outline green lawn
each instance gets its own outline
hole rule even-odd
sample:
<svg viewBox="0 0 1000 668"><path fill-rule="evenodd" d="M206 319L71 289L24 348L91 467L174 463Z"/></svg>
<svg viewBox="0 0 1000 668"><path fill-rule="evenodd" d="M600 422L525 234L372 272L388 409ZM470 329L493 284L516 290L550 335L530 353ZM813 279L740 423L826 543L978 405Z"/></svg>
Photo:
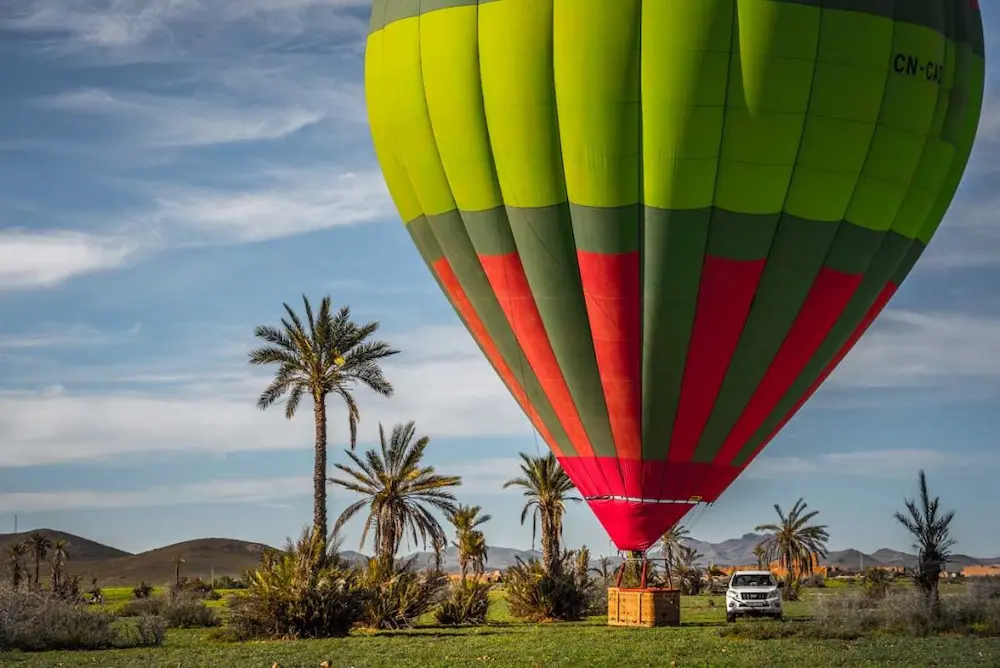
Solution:
<svg viewBox="0 0 1000 668"><path fill-rule="evenodd" d="M885 637L854 641L826 641L795 639L756 641L720 637L718 630L725 625L722 597L684 597L682 628L630 629L608 627L602 617L578 623L524 624L511 621L501 598L495 602L489 627L467 629L444 629L424 626L405 632L356 632L352 637L336 640L226 644L210 641L204 631L169 631L163 648L97 652L56 652L41 654L15 654L0 658L0 664L27 668L93 666L102 668L149 667L270 667L275 660L284 668L314 668L325 659L337 668L395 668L435 666L563 666L577 668L588 666L622 668L636 666L698 666L811 667L834 666L1000 666L1000 639L940 637L922 639ZM809 590L805 602L788 603L788 617L801 618L808 614L810 597L834 595L844 588ZM753 623L774 624L769 619Z"/></svg>

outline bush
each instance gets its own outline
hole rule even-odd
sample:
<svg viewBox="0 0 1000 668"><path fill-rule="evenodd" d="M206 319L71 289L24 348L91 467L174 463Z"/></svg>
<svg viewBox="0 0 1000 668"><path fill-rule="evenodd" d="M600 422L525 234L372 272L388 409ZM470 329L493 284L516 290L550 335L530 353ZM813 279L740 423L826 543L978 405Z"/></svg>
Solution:
<svg viewBox="0 0 1000 668"><path fill-rule="evenodd" d="M534 621L549 620L578 620L584 617L588 608L588 593L586 588L582 587L572 573L548 574L539 561L533 559L525 563L518 558L516 564L508 568L505 575L505 585L506 597L512 614L516 617Z"/></svg>
<svg viewBox="0 0 1000 668"><path fill-rule="evenodd" d="M183 576L179 583L174 583L169 590L169 595L173 598L181 598L211 600L219 600L222 595L215 591L211 583L204 581L199 578L189 579Z"/></svg>
<svg viewBox="0 0 1000 668"><path fill-rule="evenodd" d="M133 588L133 595L135 599L148 599L151 595L154 588L143 581L140 584Z"/></svg>
<svg viewBox="0 0 1000 668"><path fill-rule="evenodd" d="M188 598L179 598L173 599L163 596L156 596L148 598L134 600L128 602L117 612L120 617L136 617L154 615L164 618L169 628L202 628L218 626L221 621L215 610L207 607L202 601Z"/></svg>
<svg viewBox="0 0 1000 668"><path fill-rule="evenodd" d="M307 528L296 543L288 542L284 552L265 551L256 570L247 572L242 579L248 584L245 595L229 599L230 615L221 638L236 640L255 638L320 638L346 635L355 622L360 619L368 595L361 586L359 572L345 565L336 552L335 542L331 541L326 552L320 550L321 542Z"/></svg>
<svg viewBox="0 0 1000 668"><path fill-rule="evenodd" d="M440 603L448 583L447 576L430 571L418 572L413 570L413 560L398 565L377 559L370 559L362 577L362 586L367 593L362 620L365 625L377 629L409 628L418 617L428 612Z"/></svg>
<svg viewBox="0 0 1000 668"><path fill-rule="evenodd" d="M820 574L813 574L804 579L802 585L808 588L822 588L826 587L826 578Z"/></svg>
<svg viewBox="0 0 1000 668"><path fill-rule="evenodd" d="M222 576L216 577L213 584L216 590L222 589L223 590L228 590L245 589L247 586L243 580L224 575Z"/></svg>
<svg viewBox="0 0 1000 668"><path fill-rule="evenodd" d="M206 606L203 602L191 600L177 600L168 603L161 613L169 628L205 628L219 626L221 621L215 610Z"/></svg>
<svg viewBox="0 0 1000 668"><path fill-rule="evenodd" d="M972 589L942 598L936 615L922 592L911 589L890 590L885 599L873 600L864 593L825 598L817 607L816 622L825 626L862 632L877 631L912 636L925 636L937 633L960 633L993 636L1000 636L1000 597L992 598L987 588Z"/></svg>
<svg viewBox="0 0 1000 668"><path fill-rule="evenodd" d="M891 574L884 569L870 568L865 571L862 581L865 593L868 598L878 600L884 599L888 594L891 583Z"/></svg>
<svg viewBox="0 0 1000 668"><path fill-rule="evenodd" d="M489 608L489 595L492 587L489 583L476 580L468 580L464 583L458 581L452 585L448 597L442 602L435 615L439 624L452 625L464 624L479 625L485 624Z"/></svg>
<svg viewBox="0 0 1000 668"><path fill-rule="evenodd" d="M133 620L118 620L109 613L93 611L44 592L30 592L1 588L0 593L0 650L18 649L26 651L72 650L122 648L159 645L163 641L165 622L160 617L147 616Z"/></svg>

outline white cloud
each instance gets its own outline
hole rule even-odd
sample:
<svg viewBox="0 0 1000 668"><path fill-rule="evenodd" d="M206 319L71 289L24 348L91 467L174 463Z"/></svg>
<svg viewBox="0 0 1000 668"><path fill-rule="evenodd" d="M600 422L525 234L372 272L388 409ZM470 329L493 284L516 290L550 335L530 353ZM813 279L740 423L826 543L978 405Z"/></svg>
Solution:
<svg viewBox="0 0 1000 668"><path fill-rule="evenodd" d="M102 237L78 231L58 230L47 232L28 232L0 229L0 291L19 289L52 287L60 284L73 277L119 267L126 263L136 250L135 245L123 240Z"/></svg>
<svg viewBox="0 0 1000 668"><path fill-rule="evenodd" d="M51 325L45 328L14 334L0 334L0 350L20 350L82 347L107 344L132 338L140 332L142 326L138 323L127 330L115 332L104 331L88 325Z"/></svg>
<svg viewBox="0 0 1000 668"><path fill-rule="evenodd" d="M829 386L873 388L929 387L975 380L997 380L1000 376L1000 317L952 312L917 312L890 309L885 311L828 380Z"/></svg>
<svg viewBox="0 0 1000 668"><path fill-rule="evenodd" d="M329 166L271 171L269 181L251 188L229 190L163 185L153 193L154 207L147 220L168 234L176 234L188 241L205 242L249 243L336 227L396 218L397 214L380 171L343 172Z"/></svg>
<svg viewBox="0 0 1000 668"><path fill-rule="evenodd" d="M220 47L232 26L251 26L275 38L289 40L321 30L334 34L338 33L359 36L364 32L365 22L346 10L367 7L371 0L243 0L239 2L224 0L81 0L71 3L60 0L25 0L17 10L9 11L0 26L9 30L59 36L48 44L49 50L60 56L96 56L114 62L158 61L184 58L194 48L210 49Z"/></svg>
<svg viewBox="0 0 1000 668"><path fill-rule="evenodd" d="M155 452L226 452L276 450L310 447L313 426L307 408L291 422L285 420L281 405L264 412L256 408L255 401L267 382L267 375L247 371L245 360L233 360L229 366L197 370L202 360L173 360L160 367L162 376L180 376L167 393L138 392L139 379L119 391L85 394L65 390L9 391L0 396L0 466L11 467L114 458L122 455ZM419 431L432 437L520 436L530 440L533 430L467 333L442 329L389 338L405 352L386 365L386 373L396 387L396 396L388 400L357 392L362 411L360 439L369 442L377 437L377 422L387 425L415 419ZM330 408L330 442L335 449L346 445L346 421L342 407L332 400ZM87 383L100 383L100 370Z"/></svg>
<svg viewBox="0 0 1000 668"><path fill-rule="evenodd" d="M132 144L157 148L207 145L249 141L278 139L292 134L324 118L324 112L295 106L280 106L221 100L214 100L190 96L167 96L120 92L91 88L64 93L39 100L38 104L50 109L81 114L104 116L113 120L125 139Z"/></svg>
<svg viewBox="0 0 1000 668"><path fill-rule="evenodd" d="M793 456L773 456L763 455L749 465L741 476L756 479L770 479L788 475L797 475L817 473L826 476L833 475L866 476L882 478L912 477L920 469L939 471L947 469L962 469L973 465L986 466L1000 464L1000 458L976 453L946 452L938 450L913 448L909 449L899 448L862 451L831 452L809 457Z"/></svg>
<svg viewBox="0 0 1000 668"><path fill-rule="evenodd" d="M76 510L161 507L200 504L230 504L271 505L287 499L312 497L312 476L286 476L257 478L220 478L182 485L151 486L136 490L114 491L83 488L0 493L0 506L7 512L31 513ZM461 490L470 491L477 495L514 494L518 492L503 489L502 483L518 474L519 460L512 458L495 458L476 462L450 462L441 473L462 476ZM354 494L335 485L329 485L328 495L334 498ZM336 477L341 473L331 466L330 477Z"/></svg>

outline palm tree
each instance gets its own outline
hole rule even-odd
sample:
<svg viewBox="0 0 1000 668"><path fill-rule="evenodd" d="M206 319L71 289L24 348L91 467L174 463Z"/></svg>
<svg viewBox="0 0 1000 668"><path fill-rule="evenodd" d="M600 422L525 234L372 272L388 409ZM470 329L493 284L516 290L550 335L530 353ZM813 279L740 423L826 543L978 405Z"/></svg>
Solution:
<svg viewBox="0 0 1000 668"><path fill-rule="evenodd" d="M181 564L185 561L183 557L183 552L179 552L174 555L173 561L175 573L175 585L180 588L181 582L181 574L180 576Z"/></svg>
<svg viewBox="0 0 1000 668"><path fill-rule="evenodd" d="M763 569L766 565L766 549L763 541L762 541L755 545L752 551L757 561L758 568Z"/></svg>
<svg viewBox="0 0 1000 668"><path fill-rule="evenodd" d="M426 435L415 439L415 422L394 425L391 437L387 440L383 426L379 423L380 451L370 449L365 452L363 459L349 450L347 454L357 468L339 464L334 465L349 476L347 480L331 478L330 482L360 494L364 497L348 506L336 521L335 532L339 532L346 522L367 506L369 510L359 549L363 548L369 532L373 528L376 555L391 562L396 554L402 539L409 531L415 543L420 538L426 546L428 540L443 536L443 529L428 508L434 508L449 514L456 510L455 498L446 488L460 485L461 477L437 475L433 466L421 466L421 460L430 441Z"/></svg>
<svg viewBox="0 0 1000 668"><path fill-rule="evenodd" d="M447 539L443 536L435 536L431 542L433 553L434 572L440 575L443 571L443 566L444 554L447 547Z"/></svg>
<svg viewBox="0 0 1000 668"><path fill-rule="evenodd" d="M566 501L580 502L581 498L569 495L576 487L550 451L545 457L533 457L520 452L522 476L506 481L502 487L518 486L524 489L525 504L522 510L521 521L523 525L529 513L532 512L533 544L540 522L542 546L542 562L547 573L556 573L560 567L560 542L562 535Z"/></svg>
<svg viewBox="0 0 1000 668"><path fill-rule="evenodd" d="M397 352L381 341L368 341L379 327L379 322L369 322L359 326L351 320L349 307L343 307L335 314L331 314L331 300L328 295L322 299L319 311L315 318L309 300L303 295L307 327L288 304L283 304L288 317L281 319L282 328L261 325L255 328L255 336L269 344L249 352L249 364L254 365L279 365L274 378L258 399L257 406L264 410L286 394L285 415L287 419L293 418L303 397L312 397L314 410L315 444L313 485L314 503L314 530L325 542L327 535L326 482L327 476L327 426L326 397L331 394L340 398L347 407L351 451L356 446L359 411L353 395L354 387L360 384L385 397L393 395L393 387L383 375L379 362Z"/></svg>
<svg viewBox="0 0 1000 668"><path fill-rule="evenodd" d="M24 556L28 553L28 545L24 542L15 542L7 545L6 552L7 559L11 577L11 582L13 589L19 587L25 572L23 561Z"/></svg>
<svg viewBox="0 0 1000 668"><path fill-rule="evenodd" d="M931 499L928 491L925 473L922 469L919 473L919 486L920 496L919 503L908 499L905 503L909 517L898 511L893 515L916 539L914 547L918 549L918 562L914 582L926 596L934 612L938 610L939 596L938 585L941 572L951 555L950 549L955 543L950 534L950 525L954 517L954 511L939 514L939 497Z"/></svg>
<svg viewBox="0 0 1000 668"><path fill-rule="evenodd" d="M826 542L829 536L825 525L807 526L807 523L817 515L819 511L815 510L806 513L807 504L800 497L786 517L778 504L773 505L781 521L777 524L762 524L754 528L758 532L762 531L771 533L761 541L761 550L766 562L778 561L780 566L786 570L786 578L789 583L796 578L813 572L814 559L826 556Z"/></svg>
<svg viewBox="0 0 1000 668"><path fill-rule="evenodd" d="M65 563L69 558L68 548L70 544L67 539L56 539L53 543L52 547L53 551L51 567L52 588L53 592L58 591L61 583L61 578L65 567Z"/></svg>
<svg viewBox="0 0 1000 668"><path fill-rule="evenodd" d="M458 505L449 515L449 520L455 528L456 540L454 544L457 549L461 576L461 581L465 581L468 569L471 564L477 574L481 574L485 569L485 564L487 556L487 547L483 532L477 528L492 518L489 514L480 515L481 506Z"/></svg>
<svg viewBox="0 0 1000 668"><path fill-rule="evenodd" d="M40 562L46 558L48 551L52 546L52 540L41 532L35 531L29 535L26 542L30 553L35 562L34 579L34 585L36 588L40 587Z"/></svg>
<svg viewBox="0 0 1000 668"><path fill-rule="evenodd" d="M683 546L683 542L690 539L689 531L683 524L675 524L671 529L664 534L660 539L661 553L664 560L667 580L672 585L672 575L676 565L678 564Z"/></svg>
<svg viewBox="0 0 1000 668"><path fill-rule="evenodd" d="M611 557L603 556L597 560L597 567L591 568L590 571L600 576L602 582L606 585L610 583L614 570Z"/></svg>

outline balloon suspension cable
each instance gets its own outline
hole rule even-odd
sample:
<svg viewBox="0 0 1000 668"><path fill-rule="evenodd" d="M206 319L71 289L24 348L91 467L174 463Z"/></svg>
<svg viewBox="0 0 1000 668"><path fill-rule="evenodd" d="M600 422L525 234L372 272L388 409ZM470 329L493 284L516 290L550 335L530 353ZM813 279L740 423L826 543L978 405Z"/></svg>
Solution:
<svg viewBox="0 0 1000 668"><path fill-rule="evenodd" d="M639 588L644 589L648 588L649 565L652 560L646 551L636 550L626 550L624 554L622 563L618 570L615 587L620 588L626 571L630 563L641 562L641 568L639 578ZM667 570L668 587L672 589L673 585L672 578L668 568Z"/></svg>

